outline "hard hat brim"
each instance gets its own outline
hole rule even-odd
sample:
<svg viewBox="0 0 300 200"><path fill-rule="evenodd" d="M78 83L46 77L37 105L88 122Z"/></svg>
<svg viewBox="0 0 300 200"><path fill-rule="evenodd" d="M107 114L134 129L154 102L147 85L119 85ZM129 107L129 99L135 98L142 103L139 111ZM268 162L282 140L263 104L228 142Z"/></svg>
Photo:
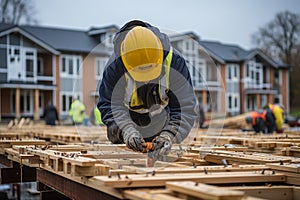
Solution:
<svg viewBox="0 0 300 200"><path fill-rule="evenodd" d="M144 82L149 81L155 79L160 76L162 68L162 67L157 64L152 64L154 65L149 66L149 69L136 69L136 68L132 70L128 71L128 72L133 79L140 82Z"/></svg>

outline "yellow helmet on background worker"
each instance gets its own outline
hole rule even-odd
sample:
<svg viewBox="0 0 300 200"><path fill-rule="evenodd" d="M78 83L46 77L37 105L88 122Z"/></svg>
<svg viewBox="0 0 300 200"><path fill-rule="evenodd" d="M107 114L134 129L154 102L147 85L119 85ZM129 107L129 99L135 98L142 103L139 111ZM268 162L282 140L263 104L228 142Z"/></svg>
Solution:
<svg viewBox="0 0 300 200"><path fill-rule="evenodd" d="M152 80L158 77L161 73L162 66L163 60L163 49L162 44L159 38L150 30L146 28L141 26L137 26L130 30L125 37L121 45L121 57L125 67L134 80L142 82Z"/></svg>

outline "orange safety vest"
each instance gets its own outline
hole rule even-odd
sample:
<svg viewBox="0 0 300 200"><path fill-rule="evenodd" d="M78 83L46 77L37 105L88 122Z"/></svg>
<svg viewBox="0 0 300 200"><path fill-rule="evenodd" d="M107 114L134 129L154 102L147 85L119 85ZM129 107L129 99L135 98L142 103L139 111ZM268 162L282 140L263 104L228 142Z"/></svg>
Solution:
<svg viewBox="0 0 300 200"><path fill-rule="evenodd" d="M252 121L252 125L255 125L256 123L256 119L258 118L262 118L265 123L266 121L266 117L267 111L262 112L264 113L254 112L251 113Z"/></svg>

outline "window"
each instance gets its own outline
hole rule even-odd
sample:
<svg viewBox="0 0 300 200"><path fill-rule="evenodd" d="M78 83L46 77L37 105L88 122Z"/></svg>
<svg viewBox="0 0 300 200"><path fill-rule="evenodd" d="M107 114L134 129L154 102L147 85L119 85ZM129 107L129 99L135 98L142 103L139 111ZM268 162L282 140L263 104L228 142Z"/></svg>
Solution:
<svg viewBox="0 0 300 200"><path fill-rule="evenodd" d="M68 73L71 75L73 75L73 59L68 59Z"/></svg>
<svg viewBox="0 0 300 200"><path fill-rule="evenodd" d="M10 34L9 37L9 44L12 45L18 45L19 46L21 42L21 38L19 34L17 33L12 33L14 34Z"/></svg>
<svg viewBox="0 0 300 200"><path fill-rule="evenodd" d="M0 36L0 44L6 44L7 43L6 36L2 36L1 38Z"/></svg>
<svg viewBox="0 0 300 200"><path fill-rule="evenodd" d="M64 73L66 72L66 59L64 56L62 59L62 68L61 72Z"/></svg>
<svg viewBox="0 0 300 200"><path fill-rule="evenodd" d="M259 88L263 87L263 66L262 64L257 62L253 60L251 60L246 63L245 78L245 88Z"/></svg>
<svg viewBox="0 0 300 200"><path fill-rule="evenodd" d="M249 77L249 69L250 67L248 62L246 65L246 77Z"/></svg>
<svg viewBox="0 0 300 200"><path fill-rule="evenodd" d="M226 65L227 81L237 81L239 78L239 65L237 64L228 64Z"/></svg>
<svg viewBox="0 0 300 200"><path fill-rule="evenodd" d="M62 95L62 111L67 111L66 99L66 95Z"/></svg>
<svg viewBox="0 0 300 200"><path fill-rule="evenodd" d="M110 32L108 32L106 33L101 35L100 38L101 42L107 47L113 47L113 43L114 33Z"/></svg>
<svg viewBox="0 0 300 200"><path fill-rule="evenodd" d="M281 74L279 70L275 70L274 77L275 77L274 82L275 82L275 86L280 86L282 83L282 79Z"/></svg>
<svg viewBox="0 0 300 200"><path fill-rule="evenodd" d="M0 48L0 68L7 68L7 60L6 49L4 48Z"/></svg>
<svg viewBox="0 0 300 200"><path fill-rule="evenodd" d="M228 108L231 109L232 107L232 98L230 94L228 97Z"/></svg>
<svg viewBox="0 0 300 200"><path fill-rule="evenodd" d="M73 100L73 96L79 99L80 99L80 95L79 93L75 94L72 92L62 92L60 96L61 96L61 111L62 115L68 115L68 112Z"/></svg>
<svg viewBox="0 0 300 200"><path fill-rule="evenodd" d="M239 103L240 99L239 98L239 94L235 93L228 93L227 96L227 112L229 112L231 114L236 114L240 111L239 108Z"/></svg>
<svg viewBox="0 0 300 200"><path fill-rule="evenodd" d="M107 62L108 60L108 58L106 57L97 57L96 60L96 65L95 63L96 71L95 69L96 74L96 78L97 80L101 80L102 78L103 73Z"/></svg>
<svg viewBox="0 0 300 200"><path fill-rule="evenodd" d="M33 60L27 59L26 60L26 77L34 77L34 65Z"/></svg>
<svg viewBox="0 0 300 200"><path fill-rule="evenodd" d="M41 76L42 74L43 76L44 70L44 63L42 58L38 58L37 63L37 74Z"/></svg>
<svg viewBox="0 0 300 200"><path fill-rule="evenodd" d="M77 77L81 74L80 73L81 57L80 56L70 55L63 55L61 58L61 76L64 77Z"/></svg>
<svg viewBox="0 0 300 200"><path fill-rule="evenodd" d="M19 103L20 113L24 115L32 114L33 112L34 98L33 91L27 90L21 90L20 93L20 101ZM15 101L16 103L16 96L15 91L12 91L11 95L12 101L12 112L16 113Z"/></svg>

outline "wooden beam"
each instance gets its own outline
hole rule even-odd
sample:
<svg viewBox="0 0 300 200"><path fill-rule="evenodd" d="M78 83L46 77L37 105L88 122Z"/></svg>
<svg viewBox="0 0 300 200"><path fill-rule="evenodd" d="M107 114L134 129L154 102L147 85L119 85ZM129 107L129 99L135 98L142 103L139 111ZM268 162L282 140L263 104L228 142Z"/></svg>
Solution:
<svg viewBox="0 0 300 200"><path fill-rule="evenodd" d="M162 167L148 168L150 167L144 168L132 166L124 166L121 168L129 172L140 174L144 174L148 173L148 174L154 171L155 171L156 174L165 174L186 173L206 173L210 174L214 172L229 172L250 171L260 171L270 169L270 168L264 165L247 165L233 166L229 165L225 168L224 166L198 166L192 167L194 166L176 167Z"/></svg>
<svg viewBox="0 0 300 200"><path fill-rule="evenodd" d="M181 197L177 197L169 191L160 189L161 190L155 189L157 190L142 189L138 189L140 190L126 190L123 192L124 196L126 199L139 200L186 200L186 198Z"/></svg>
<svg viewBox="0 0 300 200"><path fill-rule="evenodd" d="M222 189L224 188L204 184L192 182L193 181L186 181L184 182L167 182L166 184L166 188L172 191L173 191L185 194L189 196L210 200L240 200L244 196L244 192L231 190L227 189Z"/></svg>
<svg viewBox="0 0 300 200"><path fill-rule="evenodd" d="M105 186L116 188L122 188L145 187L155 187L164 186L166 182L171 181L192 181L210 184L221 184L244 183L255 183L278 182L285 182L286 178L285 175L277 173L278 174L259 174L251 172L233 172L229 173L221 173L209 174L205 175L197 173L181 174L174 174L171 176L164 174L158 174L154 176L136 175L128 175L124 177L114 177L98 176L94 178L100 182L104 183Z"/></svg>
<svg viewBox="0 0 300 200"><path fill-rule="evenodd" d="M297 193L297 189L299 189L299 187L289 186L278 186L274 185L276 186L253 186L233 187L224 187L224 189L237 190L245 192L246 195L262 198L266 199L279 200L283 200L300 199L299 193L298 195Z"/></svg>

